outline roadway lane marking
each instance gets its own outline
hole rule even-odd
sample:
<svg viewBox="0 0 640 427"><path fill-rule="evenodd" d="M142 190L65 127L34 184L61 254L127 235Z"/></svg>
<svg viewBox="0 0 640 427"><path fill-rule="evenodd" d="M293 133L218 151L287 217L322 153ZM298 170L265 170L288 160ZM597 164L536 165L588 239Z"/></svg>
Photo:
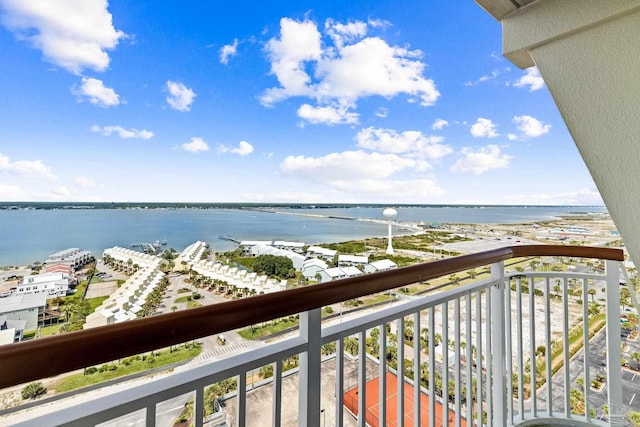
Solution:
<svg viewBox="0 0 640 427"><path fill-rule="evenodd" d="M629 400L629 405L631 405L636 395L636 393L634 393L630 401Z"/></svg>
<svg viewBox="0 0 640 427"><path fill-rule="evenodd" d="M633 374L632 378L631 379L632 382L635 380L636 374Z"/></svg>

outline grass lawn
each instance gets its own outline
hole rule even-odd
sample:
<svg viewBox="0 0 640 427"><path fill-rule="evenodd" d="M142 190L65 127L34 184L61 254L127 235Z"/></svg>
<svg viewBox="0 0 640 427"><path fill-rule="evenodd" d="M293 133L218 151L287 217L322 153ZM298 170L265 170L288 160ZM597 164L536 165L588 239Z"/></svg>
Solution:
<svg viewBox="0 0 640 427"><path fill-rule="evenodd" d="M103 365L85 369L86 375L83 373L79 373L68 376L60 380L55 387L57 393L66 392L113 379L182 361L197 356L201 351L201 346L198 344L186 344L173 349L172 353L167 349L160 351L156 351L153 356L149 354L134 356L122 359L119 362L109 363Z"/></svg>
<svg viewBox="0 0 640 427"><path fill-rule="evenodd" d="M100 296L102 297L97 297L84 300L89 303L90 311L90 313L93 313L96 309L98 307L107 299L108 299L108 296Z"/></svg>
<svg viewBox="0 0 640 427"><path fill-rule="evenodd" d="M60 333L60 328L64 325L62 324L58 324L56 325L52 325L40 328L41 337L51 336L52 335L56 335Z"/></svg>
<svg viewBox="0 0 640 427"><path fill-rule="evenodd" d="M255 339L270 335L276 332L284 330L291 327L298 326L299 320L293 316L283 318L276 321L272 321L264 324L246 328L238 332L240 336L246 339Z"/></svg>

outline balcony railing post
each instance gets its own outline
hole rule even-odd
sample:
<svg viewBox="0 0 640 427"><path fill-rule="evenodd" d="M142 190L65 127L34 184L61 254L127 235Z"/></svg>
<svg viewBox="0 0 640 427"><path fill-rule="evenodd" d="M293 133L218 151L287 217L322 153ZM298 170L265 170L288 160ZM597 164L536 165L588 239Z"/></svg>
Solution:
<svg viewBox="0 0 640 427"><path fill-rule="evenodd" d="M321 310L320 308L300 313L300 336L307 341L307 351L300 354L299 373L299 393L298 416L298 425L301 427L320 427L321 362Z"/></svg>
<svg viewBox="0 0 640 427"><path fill-rule="evenodd" d="M491 265L491 277L496 283L490 288L491 308L491 347L492 351L491 355L492 371L491 385L492 401L493 407L491 412L493 416L493 422L489 421L489 425L500 427L506 426L506 397L506 384L505 380L506 376L505 327L505 288L504 265L503 261Z"/></svg>
<svg viewBox="0 0 640 427"><path fill-rule="evenodd" d="M607 349L606 353L607 367L607 376L609 419L610 425L624 418L624 407L622 399L622 391L621 382L622 378L621 359L621 338L620 315L620 290L619 263L615 261L606 261L605 265L606 283L606 337Z"/></svg>

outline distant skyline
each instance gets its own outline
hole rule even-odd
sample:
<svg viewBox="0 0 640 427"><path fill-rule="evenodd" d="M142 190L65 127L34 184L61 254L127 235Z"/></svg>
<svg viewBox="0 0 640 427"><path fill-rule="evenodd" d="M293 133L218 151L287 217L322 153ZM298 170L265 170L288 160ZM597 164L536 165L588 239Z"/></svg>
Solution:
<svg viewBox="0 0 640 427"><path fill-rule="evenodd" d="M0 93L0 201L316 203L574 205L604 205L537 69L519 70L501 56L501 26L471 0L463 2L357 1L200 2L69 0L0 0Z"/></svg>

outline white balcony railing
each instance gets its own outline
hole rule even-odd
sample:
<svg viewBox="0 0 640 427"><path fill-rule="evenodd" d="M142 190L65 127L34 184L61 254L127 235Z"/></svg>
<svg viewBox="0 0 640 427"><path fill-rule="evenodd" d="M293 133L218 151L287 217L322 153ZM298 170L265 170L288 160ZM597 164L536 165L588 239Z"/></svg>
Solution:
<svg viewBox="0 0 640 427"><path fill-rule="evenodd" d="M37 359L33 351L48 351L54 367L38 373L46 376L183 341L299 313L299 330L291 336L232 356L176 370L173 374L135 384L112 393L92 391L89 400L39 415L35 413L20 425L174 425L160 415L170 399L193 403L192 425L403 426L449 426L620 425L626 413L622 398L619 262L623 253L612 249L545 246L522 246L466 256L269 295L129 322L128 326L96 328L102 333L87 331L0 348L1 377L19 363ZM335 316L332 321L321 321L321 307L371 293L384 291L482 266L490 267L490 275L471 284L447 286L424 296L408 297L399 292L394 302L357 316ZM599 258L605 260L604 274L565 272L505 272L504 261L516 256L564 256ZM236 389L222 398L224 409L216 405L214 415L203 416L208 386L230 378L236 381ZM0 384L5 387L40 377L17 373ZM270 365L274 376L256 382L254 372ZM296 357L300 366L285 372L283 367ZM123 349L112 349L116 336L123 342ZM75 357L81 360L58 362L57 357ZM94 355L81 355L81 346ZM587 303L597 297L603 304Z"/></svg>

